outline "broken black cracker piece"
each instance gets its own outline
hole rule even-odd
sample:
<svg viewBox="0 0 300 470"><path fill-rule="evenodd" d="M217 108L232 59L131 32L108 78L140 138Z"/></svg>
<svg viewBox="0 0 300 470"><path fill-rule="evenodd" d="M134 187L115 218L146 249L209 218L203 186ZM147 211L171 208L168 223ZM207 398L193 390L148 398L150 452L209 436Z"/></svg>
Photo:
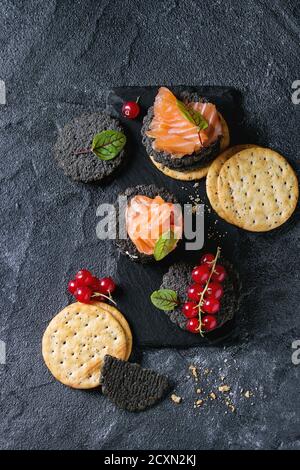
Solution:
<svg viewBox="0 0 300 470"><path fill-rule="evenodd" d="M172 265L168 271L163 277L162 284L159 289L170 289L178 292L179 306L172 311L165 312L173 323L177 324L181 329L186 330L186 325L187 319L182 312L182 307L183 303L189 301L187 294L188 286L192 284L191 277L193 266L186 263L183 262ZM221 256L218 263L224 266L227 273L227 277L223 283L224 293L220 303L221 303L221 307L216 316L218 324L215 330L221 327L227 322L232 320L239 307L240 297L240 290L241 288L238 274L231 263L230 263Z"/></svg>
<svg viewBox="0 0 300 470"><path fill-rule="evenodd" d="M141 411L151 406L160 401L170 388L167 378L149 369L145 369L138 365L117 359L106 354L104 361L101 378L102 391L115 405L130 412Z"/></svg>

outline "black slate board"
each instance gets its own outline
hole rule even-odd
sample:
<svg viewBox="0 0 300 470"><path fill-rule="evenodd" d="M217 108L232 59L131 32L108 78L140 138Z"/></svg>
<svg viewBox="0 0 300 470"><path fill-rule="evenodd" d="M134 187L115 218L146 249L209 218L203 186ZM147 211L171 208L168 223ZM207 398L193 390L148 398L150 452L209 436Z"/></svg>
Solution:
<svg viewBox="0 0 300 470"><path fill-rule="evenodd" d="M219 220L217 216L209 209L205 189L205 180L201 180L198 189L194 189L194 182L177 181L165 176L153 166L143 146L140 133L142 124L142 120L148 109L153 103L158 87L123 87L114 89L108 93L106 108L108 113L120 119L125 128L129 143L129 157L127 166L119 176L118 184L122 191L128 187L140 184L154 184L158 187L162 186L174 193L181 204L189 202L189 195L199 194L201 201L206 203L205 216L205 249L216 249L217 244L221 244L223 255L230 260L234 262L235 245L238 238L238 233L237 229ZM184 243L180 248L162 262L147 266L132 262L124 256L119 256L117 272L118 276L122 281L123 294L119 300L118 305L128 318L133 330L136 344L141 347L173 347L184 348L201 344L202 345L221 342L233 334L236 321L228 322L224 327L209 335L204 339L197 335L182 331L174 325L170 321L164 313L156 309L150 302L150 294L160 286L163 275L172 263L179 260L186 260L196 265L200 252L184 252ZM240 126L242 115L241 96L235 89L224 87L194 87L178 86L169 88L177 94L184 90L195 91L217 105L229 125L231 136L231 143L239 143L243 142ZM135 100L138 96L142 112L139 118L135 120L124 119L121 115L121 108L124 101L129 100Z"/></svg>

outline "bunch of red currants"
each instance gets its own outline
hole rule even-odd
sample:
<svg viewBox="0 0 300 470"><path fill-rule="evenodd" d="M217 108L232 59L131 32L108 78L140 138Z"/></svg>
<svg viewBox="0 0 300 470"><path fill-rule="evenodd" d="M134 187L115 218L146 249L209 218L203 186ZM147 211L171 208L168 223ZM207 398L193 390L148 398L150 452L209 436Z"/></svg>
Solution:
<svg viewBox="0 0 300 470"><path fill-rule="evenodd" d="M91 271L84 269L80 269L75 276L75 279L69 281L68 286L68 291L75 297L77 301L84 303L89 303L93 300L101 301L104 302L111 299L111 294L116 290L116 285L112 278L108 277L98 278L92 275Z"/></svg>
<svg viewBox="0 0 300 470"><path fill-rule="evenodd" d="M223 288L222 284L225 279L227 274L225 268L219 264L215 264L215 255L208 253L202 256L200 265L195 267L192 272L192 279L194 283L189 286L187 290L188 301L183 304L182 311L188 320L186 324L187 330L194 333L199 333L200 329L200 318L201 320L201 331L207 332L216 328L217 324L217 320L215 315L220 311L220 300L223 295Z"/></svg>

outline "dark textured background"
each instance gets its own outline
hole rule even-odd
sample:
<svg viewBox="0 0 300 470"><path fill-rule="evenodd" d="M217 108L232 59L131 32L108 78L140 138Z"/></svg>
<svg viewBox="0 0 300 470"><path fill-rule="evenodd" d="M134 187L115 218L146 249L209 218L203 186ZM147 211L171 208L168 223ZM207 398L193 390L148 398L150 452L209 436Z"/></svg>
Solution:
<svg viewBox="0 0 300 470"><path fill-rule="evenodd" d="M158 84L192 84L234 86L243 92L247 128L252 141L271 146L286 155L299 168L299 127L300 107L291 103L291 83L300 77L299 50L299 4L296 0L212 1L189 0L177 1L24 1L0 0L0 79L5 80L8 91L7 106L0 106L1 294L0 338L7 343L7 366L0 366L0 448L73 448L132 449L261 448L300 449L300 428L299 367L291 363L291 342L300 337L299 318L299 249L300 229L298 219L272 235L255 235L240 231L237 256L246 284L238 339L225 347L209 347L184 350L153 350L144 353L143 364L166 373L176 382L176 392L185 399L178 407L168 400L151 410L134 416L118 410L97 392L88 393L69 390L55 381L44 366L40 353L41 336L50 319L68 300L65 290L67 279L81 265L86 265L98 272L107 271L117 275L117 255L110 246L97 240L95 233L95 210L100 201L113 200L119 191L118 180L108 187L99 188L72 183L56 167L51 154L57 131L68 120L84 111L103 107L105 91L113 86ZM214 370L209 376L201 379L201 385L207 392L216 388L223 374L232 388L231 400L236 404L236 412L225 414L226 407L221 400L209 402L202 408L194 410L194 385L186 370L190 363ZM240 387L254 391L254 398L246 399L240 393Z"/></svg>

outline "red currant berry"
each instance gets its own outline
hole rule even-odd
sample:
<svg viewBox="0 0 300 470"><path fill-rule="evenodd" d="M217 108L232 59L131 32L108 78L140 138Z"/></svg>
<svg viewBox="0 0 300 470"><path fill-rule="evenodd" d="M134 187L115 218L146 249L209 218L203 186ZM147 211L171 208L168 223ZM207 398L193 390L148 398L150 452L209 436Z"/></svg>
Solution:
<svg viewBox="0 0 300 470"><path fill-rule="evenodd" d="M186 329L190 332L195 333L199 333L199 322L198 318L190 318L186 323Z"/></svg>
<svg viewBox="0 0 300 470"><path fill-rule="evenodd" d="M186 302L185 304L184 302L182 309L182 313L188 318L192 318L197 316L198 314L198 308L196 303L192 302Z"/></svg>
<svg viewBox="0 0 300 470"><path fill-rule="evenodd" d="M91 288L93 292L97 292L98 293L102 291L100 283L100 279L94 276L93 275L92 281L89 287Z"/></svg>
<svg viewBox="0 0 300 470"><path fill-rule="evenodd" d="M205 331L210 331L216 328L217 326L217 321L215 317L211 315L207 315L202 318L202 329Z"/></svg>
<svg viewBox="0 0 300 470"><path fill-rule="evenodd" d="M70 280L68 284L68 291L72 294L74 294L78 286L77 283L78 282L74 279L75 280Z"/></svg>
<svg viewBox="0 0 300 470"><path fill-rule="evenodd" d="M211 266L215 258L215 257L216 256L211 253L208 253L204 254L201 258L201 264L208 264L206 265Z"/></svg>
<svg viewBox="0 0 300 470"><path fill-rule="evenodd" d="M101 279L100 280L101 293L105 294L106 295L112 294L116 288L116 284L115 283L111 277L105 277Z"/></svg>
<svg viewBox="0 0 300 470"><path fill-rule="evenodd" d="M93 281L93 277L90 271L86 270L87 269L83 269L79 271L78 271L75 277L78 286L89 286L91 285Z"/></svg>
<svg viewBox="0 0 300 470"><path fill-rule="evenodd" d="M200 299L201 294L203 290L203 286L202 286L198 284L194 284L190 286L189 285L187 292L188 297L190 300L199 301Z"/></svg>
<svg viewBox="0 0 300 470"><path fill-rule="evenodd" d="M216 299L220 299L223 295L223 288L221 284L217 282L210 282L208 285L208 287L205 295L207 296L205 297L213 297Z"/></svg>
<svg viewBox="0 0 300 470"><path fill-rule="evenodd" d="M92 290L89 287L85 286L81 286L83 287L78 287L74 294L77 300L78 301L84 303L89 303L91 299L92 294Z"/></svg>
<svg viewBox="0 0 300 470"><path fill-rule="evenodd" d="M210 273L209 267L206 265L202 265L194 268L192 272L192 277L193 281L199 284L204 284L208 281Z"/></svg>
<svg viewBox="0 0 300 470"><path fill-rule="evenodd" d="M220 308L220 304L219 300L214 298L215 297L210 297L206 299L205 299L203 304L202 306L202 310L206 313L213 315L217 313L218 312Z"/></svg>
<svg viewBox="0 0 300 470"><path fill-rule="evenodd" d="M129 119L135 119L140 113L140 107L138 103L134 101L127 101L129 102L125 102L122 107L122 112L123 116Z"/></svg>
<svg viewBox="0 0 300 470"><path fill-rule="evenodd" d="M223 282L225 279L227 275L225 268L221 265L217 265L216 264L215 269L212 275L212 280L218 282Z"/></svg>

